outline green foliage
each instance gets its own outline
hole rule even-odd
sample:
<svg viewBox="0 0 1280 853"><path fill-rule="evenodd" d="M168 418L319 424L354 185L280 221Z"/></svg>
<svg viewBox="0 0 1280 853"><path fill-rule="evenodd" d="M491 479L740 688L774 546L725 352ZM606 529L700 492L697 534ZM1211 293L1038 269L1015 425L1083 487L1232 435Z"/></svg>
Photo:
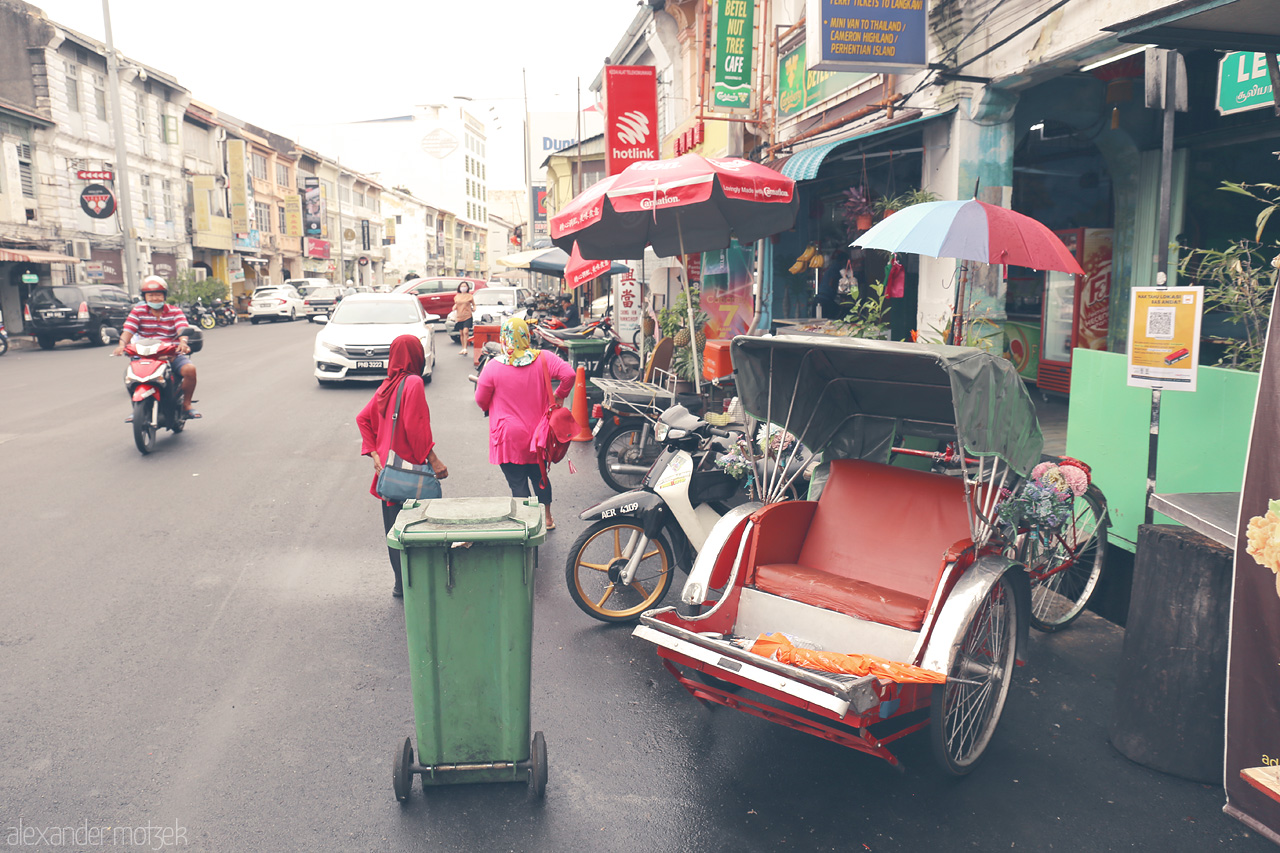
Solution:
<svg viewBox="0 0 1280 853"><path fill-rule="evenodd" d="M1269 261L1258 243L1247 240L1237 240L1224 250L1195 250L1188 253L1181 262L1180 271L1193 275L1205 286L1206 307L1224 312L1226 321L1241 328L1244 337L1234 337L1225 341L1226 349L1219 365L1255 372L1260 371L1273 295L1276 285L1280 255Z"/></svg>
<svg viewBox="0 0 1280 853"><path fill-rule="evenodd" d="M836 327L844 334L853 337L879 339L884 338L888 323L888 315L889 307L886 303L885 291L886 287L884 281L870 285L874 296L854 302L844 317L835 322Z"/></svg>
<svg viewBox="0 0 1280 853"><path fill-rule="evenodd" d="M674 337L677 332L688 327L689 298L691 294L695 324L695 328L701 332L709 322L709 315L700 309L700 295L701 289L699 285L690 285L681 289L671 304L658 312L658 324L662 337ZM694 362L691 346L675 346L672 356L672 371L678 378L690 381L695 381L695 375L700 369L700 365Z"/></svg>
<svg viewBox="0 0 1280 853"><path fill-rule="evenodd" d="M197 298L202 299L205 305L211 305L214 298L225 299L229 297L229 289L226 283L216 278L207 278L203 281L196 281L194 273L185 271L178 274L169 284L168 302L172 304L184 305L194 303Z"/></svg>
<svg viewBox="0 0 1280 853"><path fill-rule="evenodd" d="M883 215L917 204L937 201L939 197L934 193L923 190L912 190L896 196L878 199L874 205L875 213Z"/></svg>
<svg viewBox="0 0 1280 853"><path fill-rule="evenodd" d="M1226 348L1220 365L1253 372L1260 370L1273 297L1280 271L1280 245L1265 245L1261 241L1270 218L1280 205L1280 185L1267 183L1255 184L1224 182L1219 190L1241 195L1258 202L1263 207L1255 219L1256 232L1254 238L1235 240L1224 250L1200 249L1190 251L1182 258L1179 268L1182 273L1193 277L1205 286L1206 308L1222 311L1227 322L1242 328L1243 336L1224 340Z"/></svg>

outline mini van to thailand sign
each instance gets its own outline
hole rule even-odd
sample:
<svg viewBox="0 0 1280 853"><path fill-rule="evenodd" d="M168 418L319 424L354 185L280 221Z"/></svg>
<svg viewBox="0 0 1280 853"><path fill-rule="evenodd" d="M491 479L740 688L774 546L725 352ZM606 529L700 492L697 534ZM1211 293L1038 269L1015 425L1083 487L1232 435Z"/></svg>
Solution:
<svg viewBox="0 0 1280 853"><path fill-rule="evenodd" d="M1224 55L1219 64L1217 110L1220 114L1225 115L1272 106L1276 102L1265 53L1243 52L1234 52Z"/></svg>
<svg viewBox="0 0 1280 853"><path fill-rule="evenodd" d="M806 40L809 69L830 71L905 72L923 69L926 65L927 0L806 0Z"/></svg>

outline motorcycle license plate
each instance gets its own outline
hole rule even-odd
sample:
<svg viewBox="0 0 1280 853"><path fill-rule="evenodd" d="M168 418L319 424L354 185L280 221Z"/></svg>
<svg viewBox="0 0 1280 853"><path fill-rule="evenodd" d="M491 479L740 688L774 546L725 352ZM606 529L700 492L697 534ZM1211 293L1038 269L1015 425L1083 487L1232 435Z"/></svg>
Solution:
<svg viewBox="0 0 1280 853"><path fill-rule="evenodd" d="M356 369L367 369L386 368L386 362L379 360L373 360L371 361L356 361Z"/></svg>
<svg viewBox="0 0 1280 853"><path fill-rule="evenodd" d="M596 422L592 429L592 435L593 437L597 436L601 429L604 422L604 418L599 418Z"/></svg>

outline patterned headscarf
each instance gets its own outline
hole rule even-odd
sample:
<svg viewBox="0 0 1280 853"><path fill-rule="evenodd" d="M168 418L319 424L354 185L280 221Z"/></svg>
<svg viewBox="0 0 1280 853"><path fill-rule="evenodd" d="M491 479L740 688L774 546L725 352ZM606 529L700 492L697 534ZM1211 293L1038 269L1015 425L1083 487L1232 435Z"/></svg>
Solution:
<svg viewBox="0 0 1280 853"><path fill-rule="evenodd" d="M500 340L503 352L497 358L499 362L513 366L525 366L532 363L537 356L537 351L532 348L528 324L523 318L515 317L508 317L503 319L500 332Z"/></svg>

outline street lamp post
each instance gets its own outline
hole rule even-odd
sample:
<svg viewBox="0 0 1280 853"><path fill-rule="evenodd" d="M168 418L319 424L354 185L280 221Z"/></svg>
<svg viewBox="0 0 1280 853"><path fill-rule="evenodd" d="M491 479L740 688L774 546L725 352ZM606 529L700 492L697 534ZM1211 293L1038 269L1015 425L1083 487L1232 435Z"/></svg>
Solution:
<svg viewBox="0 0 1280 853"><path fill-rule="evenodd" d="M137 296L140 292L136 248L134 244L130 185L127 161L127 153L119 85L117 56L114 47L110 19L109 0L102 0L110 94L112 101L114 146L116 154L115 170L122 235L122 256L125 268L126 286L131 295Z"/></svg>

